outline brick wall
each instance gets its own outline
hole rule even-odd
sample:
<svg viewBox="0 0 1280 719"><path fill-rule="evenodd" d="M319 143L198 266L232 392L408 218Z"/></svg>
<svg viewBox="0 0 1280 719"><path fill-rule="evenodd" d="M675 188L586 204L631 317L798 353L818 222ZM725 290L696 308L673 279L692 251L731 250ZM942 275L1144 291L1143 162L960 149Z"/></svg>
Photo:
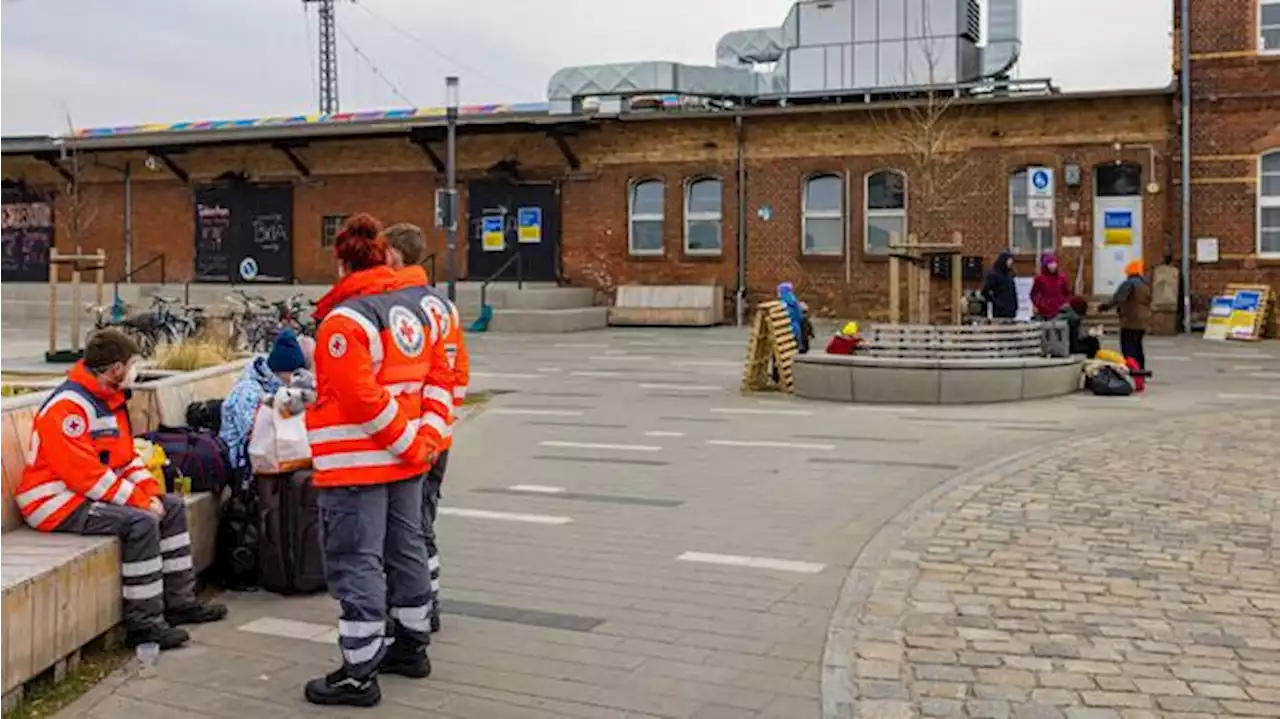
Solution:
<svg viewBox="0 0 1280 719"><path fill-rule="evenodd" d="M659 115L601 122L567 141L583 163L581 169L571 173L554 142L541 134L494 134L459 138L460 184L501 160L516 161L527 178L560 180L563 217L562 268L567 281L608 291L622 283L717 283L730 294L736 285L738 216L735 127L730 115L696 118ZM752 300L771 294L776 283L789 279L816 310L862 317L883 316L887 309L887 262L864 252L863 177L876 169L895 168L908 172L908 227L919 226L924 197L895 134L904 120L899 111L853 107L752 114L744 122L748 294ZM1167 94L1133 93L1077 98L1040 98L954 108L946 121L948 149L963 161L962 201L945 219L945 230L963 233L965 253L991 259L1008 245L1010 173L1029 165L1044 164L1058 171L1056 236L1081 235L1083 248L1059 250L1067 272L1092 263L1093 167L1122 160L1142 166L1144 182L1155 181L1161 192L1145 196L1142 229L1148 261L1164 258L1173 239L1168 195L1172 131ZM444 235L430 228L437 175L421 151L404 139L365 139L317 143L296 151L312 169L311 178L300 178L283 154L262 144L194 150L173 157L198 183L235 171L260 181L294 180L294 267L299 282L328 282L334 275L329 249L320 247L321 217L368 210L388 222L412 221L428 229L430 247L443 267ZM190 277L193 266L192 194L165 170L143 170L144 154L112 153L101 160L118 167L128 160L134 167L134 265L161 251L167 253L170 280ZM840 257L814 257L801 254L801 190L804 179L817 171L846 176L848 248ZM684 251L684 190L687 179L712 175L723 180L723 252L718 256L690 255ZM662 257L632 257L628 251L628 186L641 177L665 181ZM106 247L114 275L122 262L122 201L120 172L90 166L84 176L101 195L100 213L85 242L86 248ZM4 176L54 188L60 183L47 165L27 158L5 158ZM1069 162L1082 166L1082 185L1065 188L1060 170ZM934 290L939 314L946 311L944 282ZM1086 270L1083 288L1090 291L1092 275ZM1026 257L1020 268L1030 274L1032 259ZM465 268L465 247L457 260Z"/></svg>
<svg viewBox="0 0 1280 719"><path fill-rule="evenodd" d="M1258 53L1258 0L1198 0L1191 5L1191 233L1193 258L1196 238L1218 237L1221 260L1213 264L1192 264L1193 306L1198 313L1206 310L1209 300L1231 282L1267 283L1280 288L1280 260L1257 256L1257 228L1258 156L1266 150L1280 149L1280 55ZM1172 229L1181 236L1181 218L1176 184L1171 194ZM1182 20L1175 2L1175 44ZM1174 96L1173 112L1180 113L1181 96ZM1180 158L1175 156L1175 183L1180 174ZM1181 56L1175 46L1175 73Z"/></svg>

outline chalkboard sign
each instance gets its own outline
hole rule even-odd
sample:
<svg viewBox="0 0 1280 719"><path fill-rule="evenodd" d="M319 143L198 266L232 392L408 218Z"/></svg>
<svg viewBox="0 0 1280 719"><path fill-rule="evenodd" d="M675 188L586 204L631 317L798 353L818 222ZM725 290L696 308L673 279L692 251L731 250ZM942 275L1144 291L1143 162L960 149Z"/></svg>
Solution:
<svg viewBox="0 0 1280 719"><path fill-rule="evenodd" d="M6 200L3 204L2 241L0 248L0 282L47 282L49 278L49 265L50 249L53 243L53 209L51 203L37 200L11 202Z"/></svg>
<svg viewBox="0 0 1280 719"><path fill-rule="evenodd" d="M280 283L292 281L292 188L288 186L234 183L201 187L196 190L195 224L196 278L200 281L241 283L246 282Z"/></svg>

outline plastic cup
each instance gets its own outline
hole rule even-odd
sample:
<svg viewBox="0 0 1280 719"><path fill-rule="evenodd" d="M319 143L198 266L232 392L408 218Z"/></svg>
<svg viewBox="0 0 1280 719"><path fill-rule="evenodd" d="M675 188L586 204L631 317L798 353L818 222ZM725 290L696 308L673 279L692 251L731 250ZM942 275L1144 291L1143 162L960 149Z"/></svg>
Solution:
<svg viewBox="0 0 1280 719"><path fill-rule="evenodd" d="M138 645L136 649L136 654L139 664L139 676L146 678L153 677L157 675L156 665L160 651L158 643L151 642Z"/></svg>

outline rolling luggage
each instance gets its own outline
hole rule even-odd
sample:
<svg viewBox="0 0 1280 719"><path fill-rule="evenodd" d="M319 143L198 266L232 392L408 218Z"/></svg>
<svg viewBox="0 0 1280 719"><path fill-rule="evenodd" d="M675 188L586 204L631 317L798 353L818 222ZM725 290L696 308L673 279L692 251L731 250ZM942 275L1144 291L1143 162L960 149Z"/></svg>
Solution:
<svg viewBox="0 0 1280 719"><path fill-rule="evenodd" d="M292 473L256 476L258 499L258 526L259 540L258 553L259 581L262 588L272 592L288 595L320 592L326 588L324 571L320 516L317 502L318 492L312 487L312 470L299 470Z"/></svg>

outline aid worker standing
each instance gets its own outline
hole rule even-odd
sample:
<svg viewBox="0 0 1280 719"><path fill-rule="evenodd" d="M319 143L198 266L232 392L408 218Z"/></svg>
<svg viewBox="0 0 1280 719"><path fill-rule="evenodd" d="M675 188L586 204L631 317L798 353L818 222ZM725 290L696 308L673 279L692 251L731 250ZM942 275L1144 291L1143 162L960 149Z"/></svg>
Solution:
<svg viewBox="0 0 1280 719"><path fill-rule="evenodd" d="M226 606L198 602L185 502L181 496L169 494L144 466L135 451L126 403L141 355L135 342L117 329L103 329L89 337L82 360L75 364L37 413L22 478L14 496L25 521L35 530L96 536L117 536L121 540L123 615L127 646L156 642L165 651L187 643L190 635L178 625L218 621L227 615Z"/></svg>
<svg viewBox="0 0 1280 719"><path fill-rule="evenodd" d="M444 348L452 371L449 380L454 412L464 404L469 382L469 357L457 308L445 294L430 286L421 262L425 254L425 238L420 228L410 223L398 223L388 228L386 233L390 247L389 263L406 281L418 283L426 289L424 307L441 331ZM435 522L452 441L452 434L446 437L439 454L426 477L424 491L424 516L427 534L432 600L431 631L435 632L440 630L440 563ZM455 417L450 417L451 426Z"/></svg>
<svg viewBox="0 0 1280 719"><path fill-rule="evenodd" d="M330 594L340 602L339 642L344 666L306 684L306 698L316 704L370 706L380 702L379 671L414 677L428 677L431 668L426 649L429 642L430 590L422 512L422 479L448 433L449 407L439 386L429 392L424 383L434 365L447 365L443 352L433 352L433 339L440 333L422 308L422 289L402 281L387 264L388 245L379 222L365 213L350 218L335 239L340 280L316 305L320 321L316 341L317 401L306 414L323 525L326 579Z"/></svg>

